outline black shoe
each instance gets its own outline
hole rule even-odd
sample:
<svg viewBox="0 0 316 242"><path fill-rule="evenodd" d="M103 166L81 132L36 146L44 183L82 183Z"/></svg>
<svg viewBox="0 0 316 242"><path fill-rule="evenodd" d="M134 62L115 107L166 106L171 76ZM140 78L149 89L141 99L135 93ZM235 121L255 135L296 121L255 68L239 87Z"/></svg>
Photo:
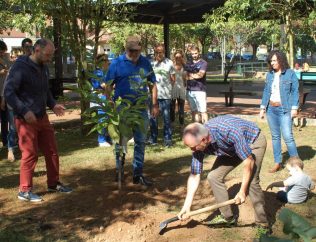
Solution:
<svg viewBox="0 0 316 242"><path fill-rule="evenodd" d="M133 184L139 184L145 186L151 186L154 184L142 175L139 176L134 176L133 179Z"/></svg>

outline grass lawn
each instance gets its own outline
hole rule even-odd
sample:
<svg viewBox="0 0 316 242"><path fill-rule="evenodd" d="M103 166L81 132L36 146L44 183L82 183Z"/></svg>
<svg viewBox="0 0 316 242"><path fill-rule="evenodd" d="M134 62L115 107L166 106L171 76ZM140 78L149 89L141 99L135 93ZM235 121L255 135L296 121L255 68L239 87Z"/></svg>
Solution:
<svg viewBox="0 0 316 242"><path fill-rule="evenodd" d="M180 135L180 128L176 127L174 137L175 145L171 148L166 148L162 146L146 147L146 153L144 173L154 180L155 186L146 191L131 183L131 162L133 151L133 146L129 146L126 168L126 178L122 191L118 192L117 185L114 181L115 166L113 148L97 147L96 134L87 137L80 134L80 127L75 126L67 128L58 128L56 132L60 156L61 181L75 189L74 193L67 195L55 194L46 192L46 172L44 158L40 157L34 175L34 192L38 193L43 196L44 202L35 204L19 201L17 197L19 178L19 163L5 160L6 152L3 148L0 152L1 159L0 166L0 241L148 241L252 241L256 233L250 225L253 221L253 214L250 200L239 207L240 227L234 228L211 229L203 225L203 221L210 215L208 214L195 217L187 223L182 222L177 224L163 236L157 234L159 223L166 219L174 216L182 207L186 192L186 181L189 174L191 154L190 150L183 146ZM305 164L304 170L316 181L315 151L316 147L316 127L305 127L300 131L294 128L295 137L299 153ZM272 175L267 171L273 164L271 138L267 125L262 122L258 124L268 139L268 146L261 173L261 184L264 190L270 182L285 179L289 174L284 170ZM277 213L284 206L275 200L275 188L272 192L265 192L268 215L274 224L273 231L276 236L285 237L282 232L282 225L277 218ZM207 172L204 172L200 187L196 195L192 210L214 203L212 192L206 180ZM310 223L316 225L316 198L314 195L308 202L298 205L285 205L289 208L305 217ZM235 191L241 179L242 166L240 166L228 175L226 183L232 195ZM211 156L206 159L204 167L206 171L210 170L215 157Z"/></svg>

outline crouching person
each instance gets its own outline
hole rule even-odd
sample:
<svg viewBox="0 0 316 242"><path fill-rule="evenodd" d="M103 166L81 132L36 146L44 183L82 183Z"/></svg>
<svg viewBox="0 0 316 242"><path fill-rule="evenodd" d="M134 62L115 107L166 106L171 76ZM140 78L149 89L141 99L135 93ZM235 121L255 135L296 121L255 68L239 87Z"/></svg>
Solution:
<svg viewBox="0 0 316 242"><path fill-rule="evenodd" d="M271 189L271 191L273 187L282 187L283 189L277 193L277 197L281 202L288 203L296 203L294 204L302 203L306 201L308 197L309 191L314 189L315 185L309 176L304 173L303 170L304 165L302 160L298 157L293 156L289 158L287 162L286 167L289 172L291 176L286 179L285 181L281 181L272 183L268 186L266 190Z"/></svg>
<svg viewBox="0 0 316 242"><path fill-rule="evenodd" d="M178 215L179 219L185 219L187 214L190 210L193 199L200 182L200 175L203 169L203 160L205 155L216 155L217 157L208 176L208 180L210 184L217 203L221 203L230 199L225 185L224 180L228 173L235 169L238 165L243 164L243 172L240 177L242 178L241 188L235 198L237 203L241 203L245 202L246 196L249 195L255 210L255 221L259 231L263 233L269 233L270 229L264 207L264 195L259 183L259 177L261 165L266 149L266 141L265 137L255 123L251 122L229 115L225 115L210 120L204 124L196 123L189 124L184 130L183 137L184 144L190 148L193 152L192 156L191 171L187 185L187 195L183 207ZM219 225L234 225L237 221L230 206L220 208L221 214L207 223L212 226Z"/></svg>

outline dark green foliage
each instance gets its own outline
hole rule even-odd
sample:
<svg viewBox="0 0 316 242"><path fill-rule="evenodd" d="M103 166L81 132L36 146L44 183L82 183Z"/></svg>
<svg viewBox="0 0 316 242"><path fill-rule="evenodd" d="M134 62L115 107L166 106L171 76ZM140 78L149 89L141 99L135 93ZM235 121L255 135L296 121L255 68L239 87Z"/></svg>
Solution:
<svg viewBox="0 0 316 242"><path fill-rule="evenodd" d="M287 235L291 236L291 238L296 239L300 239L306 242L312 241L313 238L316 238L316 227L311 226L309 222L303 218L303 217L287 208L283 208L280 213L279 215L279 219L283 222L284 226L283 227L283 232ZM292 240L276 238L277 237L262 237L259 241L266 242L285 242L292 241Z"/></svg>
<svg viewBox="0 0 316 242"><path fill-rule="evenodd" d="M15 231L6 230L2 230L1 232L0 230L0 241L13 242L30 242L32 241L26 238L22 235L19 233Z"/></svg>

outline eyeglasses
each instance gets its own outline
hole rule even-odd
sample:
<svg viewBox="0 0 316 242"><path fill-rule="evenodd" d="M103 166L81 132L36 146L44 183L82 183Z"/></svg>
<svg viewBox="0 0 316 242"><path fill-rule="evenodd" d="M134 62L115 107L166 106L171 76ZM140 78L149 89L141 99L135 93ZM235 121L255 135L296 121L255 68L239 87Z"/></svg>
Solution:
<svg viewBox="0 0 316 242"><path fill-rule="evenodd" d="M206 138L202 138L202 139L197 145L190 147L189 147L192 151L196 151L200 149L198 148L203 148L205 144Z"/></svg>
<svg viewBox="0 0 316 242"><path fill-rule="evenodd" d="M141 50L137 49L128 49L129 52L139 52Z"/></svg>

